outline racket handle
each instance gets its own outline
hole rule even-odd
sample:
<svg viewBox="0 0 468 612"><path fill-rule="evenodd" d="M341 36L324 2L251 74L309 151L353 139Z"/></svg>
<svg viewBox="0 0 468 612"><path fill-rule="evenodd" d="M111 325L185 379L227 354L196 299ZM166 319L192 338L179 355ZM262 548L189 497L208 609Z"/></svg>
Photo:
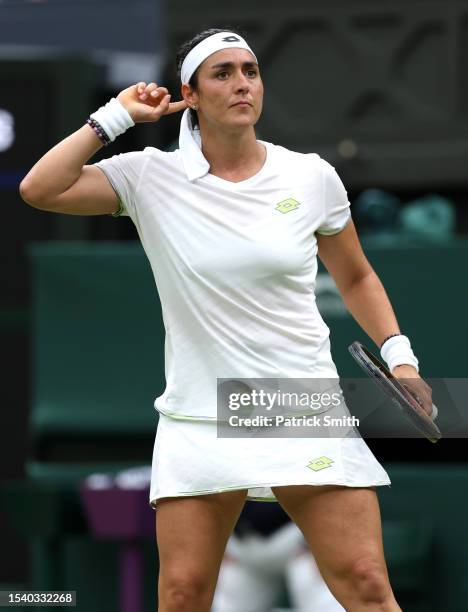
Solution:
<svg viewBox="0 0 468 612"><path fill-rule="evenodd" d="M432 412L430 416L431 420L433 421L437 418L438 414L438 410L435 404L432 404Z"/></svg>

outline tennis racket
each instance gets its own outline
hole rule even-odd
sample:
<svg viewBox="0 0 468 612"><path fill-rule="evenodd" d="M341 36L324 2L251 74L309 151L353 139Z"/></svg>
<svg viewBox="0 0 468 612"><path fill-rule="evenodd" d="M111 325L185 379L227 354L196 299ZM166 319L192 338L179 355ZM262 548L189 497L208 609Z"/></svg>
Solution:
<svg viewBox="0 0 468 612"><path fill-rule="evenodd" d="M432 416L428 415L412 390L406 385L398 380L378 358L363 345L360 342L356 341L347 347L352 356L364 371L377 385L386 394L391 398L394 405L399 408L402 413L426 438L435 443L443 436L434 421L438 413L437 407L433 404L432 409Z"/></svg>

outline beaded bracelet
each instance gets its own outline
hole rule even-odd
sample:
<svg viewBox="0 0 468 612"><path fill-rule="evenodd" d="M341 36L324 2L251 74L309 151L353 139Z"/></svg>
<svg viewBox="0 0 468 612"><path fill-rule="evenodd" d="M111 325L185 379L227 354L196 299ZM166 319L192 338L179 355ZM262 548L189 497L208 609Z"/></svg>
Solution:
<svg viewBox="0 0 468 612"><path fill-rule="evenodd" d="M101 141L104 146L106 146L111 142L109 137L104 130L100 124L94 119L90 117L89 117L86 122L95 132L98 137Z"/></svg>
<svg viewBox="0 0 468 612"><path fill-rule="evenodd" d="M386 337L382 343L381 342L380 349L384 345L387 340L393 337L402 335L404 334L399 333L395 333Z"/></svg>
<svg viewBox="0 0 468 612"><path fill-rule="evenodd" d="M89 117L86 122L94 131L104 146L108 146L111 141L109 137L104 130L100 124L93 118Z"/></svg>

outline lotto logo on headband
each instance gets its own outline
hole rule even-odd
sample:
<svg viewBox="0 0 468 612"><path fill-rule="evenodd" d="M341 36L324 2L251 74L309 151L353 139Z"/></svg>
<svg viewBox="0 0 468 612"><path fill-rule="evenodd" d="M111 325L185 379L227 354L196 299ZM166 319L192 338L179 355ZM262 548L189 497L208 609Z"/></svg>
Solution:
<svg viewBox="0 0 468 612"><path fill-rule="evenodd" d="M238 37L234 36L229 36L222 39L223 42L239 42L240 40Z"/></svg>

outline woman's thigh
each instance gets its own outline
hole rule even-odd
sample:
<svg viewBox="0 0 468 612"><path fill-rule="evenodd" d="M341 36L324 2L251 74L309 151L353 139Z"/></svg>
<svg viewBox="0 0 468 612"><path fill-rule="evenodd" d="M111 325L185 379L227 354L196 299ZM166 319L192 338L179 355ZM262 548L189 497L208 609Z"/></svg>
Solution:
<svg viewBox="0 0 468 612"><path fill-rule="evenodd" d="M354 590L352 582L368 576L374 577L374 589L381 593L391 592L388 582L388 576L383 549L380 512L377 495L373 488L360 488L329 485L323 486L299 485L301 486L275 487L274 492L281 505L302 531L324 578L336 594L345 595ZM390 593L389 600L393 597Z"/></svg>
<svg viewBox="0 0 468 612"><path fill-rule="evenodd" d="M173 587L183 578L187 582L199 587L203 590L207 588L214 590L221 562L227 541L240 514L246 499L247 490L186 497L164 498L158 501L156 509L156 535L158 548L160 569L160 583L163 587L165 582Z"/></svg>

